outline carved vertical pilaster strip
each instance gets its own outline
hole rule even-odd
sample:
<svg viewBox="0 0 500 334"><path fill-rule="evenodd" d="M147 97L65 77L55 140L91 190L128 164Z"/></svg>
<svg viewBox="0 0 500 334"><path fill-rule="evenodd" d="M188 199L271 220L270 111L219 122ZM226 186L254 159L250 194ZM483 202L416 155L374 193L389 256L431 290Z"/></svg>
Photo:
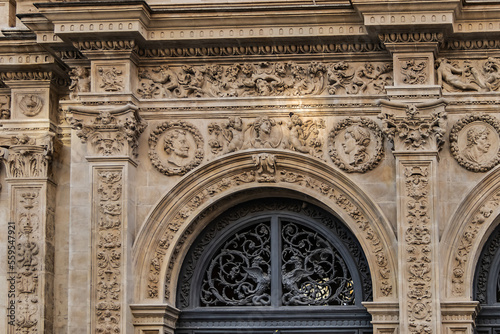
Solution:
<svg viewBox="0 0 500 334"><path fill-rule="evenodd" d="M15 255L9 269L9 305L13 311L9 317L7 333L11 334L16 333L28 334L33 333L53 333L54 303L54 244L55 222L54 218L55 204L55 185L46 178L46 174L38 175L37 168L32 168L30 173L26 173L15 177L8 173L7 183L10 196L10 219L14 238L12 243L15 247ZM28 150L23 153L23 157L18 156L17 162L27 161L32 163L32 167L39 161L40 155ZM14 161L16 156L15 147L12 147L9 161Z"/></svg>
<svg viewBox="0 0 500 334"><path fill-rule="evenodd" d="M124 333L122 324L123 312L123 276L123 235L122 231L123 221L123 168L110 168L93 166L93 207L94 217L93 222L92 245L93 252L92 257L92 283L93 289L92 293L93 327L95 333L112 334Z"/></svg>

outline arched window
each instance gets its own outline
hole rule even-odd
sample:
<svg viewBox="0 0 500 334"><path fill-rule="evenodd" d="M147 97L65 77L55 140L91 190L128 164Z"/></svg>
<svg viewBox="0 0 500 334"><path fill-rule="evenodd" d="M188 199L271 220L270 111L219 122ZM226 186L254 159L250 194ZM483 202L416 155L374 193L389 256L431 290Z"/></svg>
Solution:
<svg viewBox="0 0 500 334"><path fill-rule="evenodd" d="M177 325L177 334L240 333L330 333L336 329L341 329L343 333L371 333L370 316L360 302L371 300L372 294L371 279L366 259L354 235L336 218L318 207L299 200L269 198L247 202L230 209L208 225L192 246L183 264L178 286L177 305L181 312Z"/></svg>
<svg viewBox="0 0 500 334"><path fill-rule="evenodd" d="M474 299L480 302L481 308L476 320L476 332L480 334L496 334L500 333L500 224L493 232L484 246L477 265L474 282Z"/></svg>

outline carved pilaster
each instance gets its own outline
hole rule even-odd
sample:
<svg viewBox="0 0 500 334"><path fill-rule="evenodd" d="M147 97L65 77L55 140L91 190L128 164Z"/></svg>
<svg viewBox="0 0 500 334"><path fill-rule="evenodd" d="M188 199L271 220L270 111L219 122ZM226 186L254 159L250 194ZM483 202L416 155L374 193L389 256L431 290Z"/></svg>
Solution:
<svg viewBox="0 0 500 334"><path fill-rule="evenodd" d="M439 100L424 104L404 104L392 102L382 102L382 116L384 131L394 145L394 154L396 158L398 209L397 216L399 248L399 290L402 297L400 301L400 328L407 329L407 333L441 333L441 314L439 300L439 249L439 229L435 213L437 155L443 142L446 120L445 105L444 101Z"/></svg>
<svg viewBox="0 0 500 334"><path fill-rule="evenodd" d="M461 302L449 302L441 303L443 333L450 334L474 334L474 321L479 311L479 302L475 301L463 301Z"/></svg>
<svg viewBox="0 0 500 334"><path fill-rule="evenodd" d="M9 291L8 296L9 314L7 333L53 333L54 311L54 240L55 186L50 180L50 164L52 156L52 136L30 137L26 135L21 135L10 138L11 145L2 144L7 147L2 150L2 157L6 167L8 189L10 201L9 240L8 246L9 254L8 279L9 283ZM7 140L2 137L2 143Z"/></svg>
<svg viewBox="0 0 500 334"><path fill-rule="evenodd" d="M135 334L173 334L178 316L180 312L179 310L169 305L148 304L150 305L130 305L134 317L133 322L135 329Z"/></svg>
<svg viewBox="0 0 500 334"><path fill-rule="evenodd" d="M397 303L377 302L363 302L362 304L367 308L368 312L372 315L373 333L376 334L398 334L399 318L399 306Z"/></svg>

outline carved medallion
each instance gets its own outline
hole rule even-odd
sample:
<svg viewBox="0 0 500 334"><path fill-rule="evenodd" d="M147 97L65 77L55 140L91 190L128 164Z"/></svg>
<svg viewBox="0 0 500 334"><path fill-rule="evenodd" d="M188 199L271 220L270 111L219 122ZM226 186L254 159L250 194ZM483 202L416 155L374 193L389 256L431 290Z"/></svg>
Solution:
<svg viewBox="0 0 500 334"><path fill-rule="evenodd" d="M473 115L471 114L458 121L453 127L450 136L450 140L451 150L454 157L460 165L469 170L475 172L484 172L489 170L496 166L500 161L500 123L496 118L489 115Z"/></svg>
<svg viewBox="0 0 500 334"><path fill-rule="evenodd" d="M204 154L203 147L203 139L201 134L198 129L191 124L186 122L176 121L178 122L164 122L154 130L150 136L149 143L149 156L153 165L162 173L166 175L183 175L200 164L202 162Z"/></svg>
<svg viewBox="0 0 500 334"><path fill-rule="evenodd" d="M329 153L332 160L338 167L348 172L365 172L376 167L382 158L384 153L382 132L376 123L371 120L364 118L347 118L337 124L330 133L328 141L329 149Z"/></svg>
<svg viewBox="0 0 500 334"><path fill-rule="evenodd" d="M21 110L21 111L25 116L32 117L37 115L41 112L43 105L43 101L41 97L35 94L27 94L19 98L19 106Z"/></svg>

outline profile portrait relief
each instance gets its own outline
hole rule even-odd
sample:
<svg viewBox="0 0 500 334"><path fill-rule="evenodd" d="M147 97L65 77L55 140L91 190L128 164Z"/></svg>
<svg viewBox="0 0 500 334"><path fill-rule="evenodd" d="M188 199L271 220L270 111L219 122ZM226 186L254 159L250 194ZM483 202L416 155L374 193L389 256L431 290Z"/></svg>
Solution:
<svg viewBox="0 0 500 334"><path fill-rule="evenodd" d="M381 159L384 153L383 148L383 138L381 130L376 123L369 119L361 118L348 118L336 125L330 133L329 140L329 153L332 160L338 167L348 172L365 172L375 167Z"/></svg>
<svg viewBox="0 0 500 334"><path fill-rule="evenodd" d="M153 166L165 175L183 175L201 163L204 155L203 146L203 139L201 134L198 129L188 122L165 122L160 125L151 133L149 141L150 150L149 151L149 156Z"/></svg>
<svg viewBox="0 0 500 334"><path fill-rule="evenodd" d="M463 167L474 172L485 172L496 166L500 161L500 123L494 116L485 114L470 114L457 122L453 127L450 133L450 146L452 154L456 161Z"/></svg>

